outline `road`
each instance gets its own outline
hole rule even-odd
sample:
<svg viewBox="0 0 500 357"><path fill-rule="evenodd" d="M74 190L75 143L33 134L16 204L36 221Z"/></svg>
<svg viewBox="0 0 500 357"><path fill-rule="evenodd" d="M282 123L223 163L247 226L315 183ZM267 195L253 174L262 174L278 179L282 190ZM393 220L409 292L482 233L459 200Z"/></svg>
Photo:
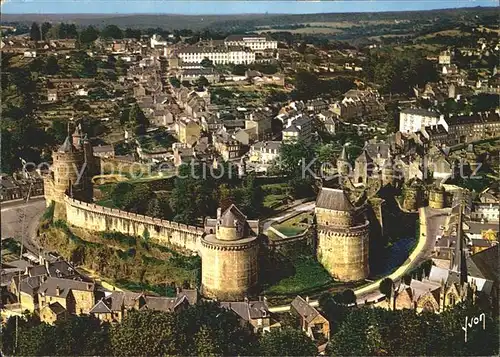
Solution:
<svg viewBox="0 0 500 357"><path fill-rule="evenodd" d="M3 202L1 205L1 239L12 237L20 241L23 234L25 238L24 244L27 249L37 254L39 250L39 247L34 238L36 238L39 221L45 210L46 206L44 197L34 197L27 202L23 201L17 201Z"/></svg>
<svg viewBox="0 0 500 357"><path fill-rule="evenodd" d="M420 234L417 245L403 265L387 276L360 288L354 290L357 297L358 304L363 304L366 300L370 300L376 296L380 295L378 291L380 282L387 277L395 281L400 280L404 274L412 270L423 262L431 258L435 243L435 238L439 231L439 227L444 224L451 209L434 209L426 207L419 210ZM284 312L289 311L290 305L288 305L270 307L270 312ZM317 300L310 300L310 305L316 307L320 304Z"/></svg>
<svg viewBox="0 0 500 357"><path fill-rule="evenodd" d="M278 215L265 220L263 224L263 228L264 232L274 223L277 221L287 218L297 213L298 212L303 212L310 211L314 210L315 206L315 201L311 202L306 202L298 205L287 210L282 212Z"/></svg>

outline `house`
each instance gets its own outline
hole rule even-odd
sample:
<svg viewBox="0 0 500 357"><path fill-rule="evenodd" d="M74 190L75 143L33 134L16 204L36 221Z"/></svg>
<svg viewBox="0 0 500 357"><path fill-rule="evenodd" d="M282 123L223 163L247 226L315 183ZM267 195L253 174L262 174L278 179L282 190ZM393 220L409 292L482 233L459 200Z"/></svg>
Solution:
<svg viewBox="0 0 500 357"><path fill-rule="evenodd" d="M59 278L48 277L40 286L38 290L38 298L40 309L55 302L59 302L69 313L76 314L88 314L94 305L95 303L95 284L87 282L75 280Z"/></svg>
<svg viewBox="0 0 500 357"><path fill-rule="evenodd" d="M181 143L191 146L195 144L199 139L201 135L201 127L198 123L191 119L185 118L181 118L178 123L178 138Z"/></svg>
<svg viewBox="0 0 500 357"><path fill-rule="evenodd" d="M439 55L438 59L438 63L441 65L450 65L451 63L451 52L448 50L444 51L442 51Z"/></svg>
<svg viewBox="0 0 500 357"><path fill-rule="evenodd" d="M330 332L330 328L329 321L323 316L313 307L309 305L308 297L304 300L301 296L297 296L291 303L291 312L299 317L301 328L311 339L316 340L320 339L329 340Z"/></svg>
<svg viewBox="0 0 500 357"><path fill-rule="evenodd" d="M399 130L403 133L419 132L423 128L429 126L435 126L439 124L443 125L447 128L446 122L444 120L444 116L440 115L439 113L423 109L409 108L401 111L399 116L400 120Z"/></svg>
<svg viewBox="0 0 500 357"><path fill-rule="evenodd" d="M92 151L93 149L94 156L99 157L107 158L114 157L115 155L114 145L99 145L97 146L93 146Z"/></svg>
<svg viewBox="0 0 500 357"><path fill-rule="evenodd" d="M283 141L288 143L292 142L296 142L300 140L306 141L310 141L312 138L312 118L303 115L296 118L289 119L287 127L282 131Z"/></svg>
<svg viewBox="0 0 500 357"><path fill-rule="evenodd" d="M262 141L254 144L250 146L249 161L252 162L262 164L267 164L275 162L278 160L280 153L281 141Z"/></svg>
<svg viewBox="0 0 500 357"><path fill-rule="evenodd" d="M110 295L100 299L92 308L88 313L104 322L121 322L129 310L138 310L144 306L145 302L144 294L140 293L117 291L113 291Z"/></svg>
<svg viewBox="0 0 500 357"><path fill-rule="evenodd" d="M246 297L245 300L241 302L221 302L220 306L237 314L244 323L250 324L253 328L255 333L260 332L269 332L271 328L271 315L266 298L255 301L249 301Z"/></svg>
<svg viewBox="0 0 500 357"><path fill-rule="evenodd" d="M245 129L252 134L252 140L262 140L272 135L272 127L271 125L273 116L271 110L268 108L262 108L254 111L245 115Z"/></svg>
<svg viewBox="0 0 500 357"><path fill-rule="evenodd" d="M216 150L222 157L224 161L228 161L236 158L240 156L241 152L241 143L233 138L229 133L223 130L221 130L214 134L212 140L213 138L213 143Z"/></svg>
<svg viewBox="0 0 500 357"><path fill-rule="evenodd" d="M53 324L57 321L65 320L68 315L67 311L59 302L55 302L41 308L40 313L40 321L49 324Z"/></svg>
<svg viewBox="0 0 500 357"><path fill-rule="evenodd" d="M56 88L49 88L47 91L47 100L50 101L57 101L58 99L58 89Z"/></svg>

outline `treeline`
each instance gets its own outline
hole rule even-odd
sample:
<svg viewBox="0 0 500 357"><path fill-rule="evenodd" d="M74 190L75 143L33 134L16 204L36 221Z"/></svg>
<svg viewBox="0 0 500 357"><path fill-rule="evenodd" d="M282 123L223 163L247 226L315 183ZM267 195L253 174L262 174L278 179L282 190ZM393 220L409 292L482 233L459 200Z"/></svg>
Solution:
<svg viewBox="0 0 500 357"><path fill-rule="evenodd" d="M264 334L255 334L248 325L243 325L236 314L221 308L215 302L205 302L174 313L169 313L149 310L129 312L121 323L111 325L87 316L72 316L64 321L57 321L53 326L42 323L34 316L26 315L26 319L11 317L2 327L3 352L8 355L81 355L157 356L166 355L233 356L237 355L258 356L317 356L316 345L302 332L289 326L295 324L295 319L283 317L283 327ZM418 314L413 310L400 310L394 311L377 308L365 308L347 307L348 296L337 296L335 301L321 301L320 305L327 304L325 313L331 322L332 335L325 354L332 356L471 356L498 355L498 317L474 305L462 303L439 314L425 312ZM484 323L466 325L466 321L470 321L483 315ZM467 340L464 339L464 328L467 328Z"/></svg>
<svg viewBox="0 0 500 357"><path fill-rule="evenodd" d="M9 318L2 328L3 353L20 356L35 355L65 356L69 355L82 356L88 355L139 356L191 355L204 356L222 356L253 355L276 356L280 355L297 356L316 356L316 348L313 342L301 331L289 328L260 335L253 332L249 325L242 325L237 315L225 309L219 307L217 303L205 302L174 313L170 313L149 310L129 312L122 322L114 325L102 324L96 318L72 316L65 321L58 321L53 326L42 323L35 317L27 315L25 319Z"/></svg>
<svg viewBox="0 0 500 357"><path fill-rule="evenodd" d="M430 82L436 82L439 77L436 69L432 62L428 60L418 51L391 51L381 50L379 51L373 51L369 53L367 59L363 64L363 71L368 81L378 84L380 86L379 90L383 93L394 93L408 94L412 95L413 87L417 86L421 87Z"/></svg>

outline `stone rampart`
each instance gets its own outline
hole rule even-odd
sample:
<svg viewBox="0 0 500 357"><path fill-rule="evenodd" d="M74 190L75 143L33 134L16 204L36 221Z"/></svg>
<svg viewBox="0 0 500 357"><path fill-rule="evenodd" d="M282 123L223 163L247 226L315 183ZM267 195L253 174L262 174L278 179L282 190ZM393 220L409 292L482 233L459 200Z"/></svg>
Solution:
<svg viewBox="0 0 500 357"><path fill-rule="evenodd" d="M64 200L66 207L67 221L70 225L85 229L92 231L114 231L133 236L147 236L159 244L176 248L190 252L199 252L201 243L201 238L204 233L203 228L199 227L191 226L138 214L132 213L117 209L109 208L90 203L79 201L66 196Z"/></svg>

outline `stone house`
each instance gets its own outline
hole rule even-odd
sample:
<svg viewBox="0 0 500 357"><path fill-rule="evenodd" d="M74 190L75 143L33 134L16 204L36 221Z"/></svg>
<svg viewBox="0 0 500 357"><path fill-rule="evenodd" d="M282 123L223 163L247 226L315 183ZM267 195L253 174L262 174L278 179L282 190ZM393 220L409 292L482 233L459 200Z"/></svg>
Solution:
<svg viewBox="0 0 500 357"><path fill-rule="evenodd" d="M250 324L253 328L255 333L260 332L269 332L271 328L271 315L266 298L255 301L249 301L246 297L244 301L236 302L221 302L221 307L234 312L239 316L242 322Z"/></svg>
<svg viewBox="0 0 500 357"><path fill-rule="evenodd" d="M222 130L212 136L214 146L216 150L222 157L224 161L228 161L236 158L240 156L241 152L241 146L240 142L232 138L230 134Z"/></svg>
<svg viewBox="0 0 500 357"><path fill-rule="evenodd" d="M254 162L262 164L268 164L275 161L279 158L281 142L279 141L263 141L261 142L254 143L250 148L249 162Z"/></svg>
<svg viewBox="0 0 500 357"><path fill-rule="evenodd" d="M50 304L43 307L40 311L40 321L49 324L53 324L57 321L64 320L67 318L68 314L66 309L58 302L55 302Z"/></svg>
<svg viewBox="0 0 500 357"><path fill-rule="evenodd" d="M49 277L41 284L38 290L38 297L40 309L55 302L59 302L69 313L78 314L88 314L94 305L95 303L95 284L87 282L75 280Z"/></svg>
<svg viewBox="0 0 500 357"><path fill-rule="evenodd" d="M262 108L264 109L257 110L246 115L245 122L245 128L248 132L252 134L252 139L257 140L262 140L272 135L272 127L271 125L273 116L271 110L267 108ZM249 130L253 130L250 132Z"/></svg>
<svg viewBox="0 0 500 357"><path fill-rule="evenodd" d="M308 297L304 300L301 296L297 296L291 303L291 312L299 317L301 328L311 339L315 340L322 339L329 340L330 330L329 321L323 316L313 307L309 305Z"/></svg>
<svg viewBox="0 0 500 357"><path fill-rule="evenodd" d="M196 121L189 119L185 118L178 121L178 138L181 143L191 146L195 144L199 139L201 135L201 127Z"/></svg>

